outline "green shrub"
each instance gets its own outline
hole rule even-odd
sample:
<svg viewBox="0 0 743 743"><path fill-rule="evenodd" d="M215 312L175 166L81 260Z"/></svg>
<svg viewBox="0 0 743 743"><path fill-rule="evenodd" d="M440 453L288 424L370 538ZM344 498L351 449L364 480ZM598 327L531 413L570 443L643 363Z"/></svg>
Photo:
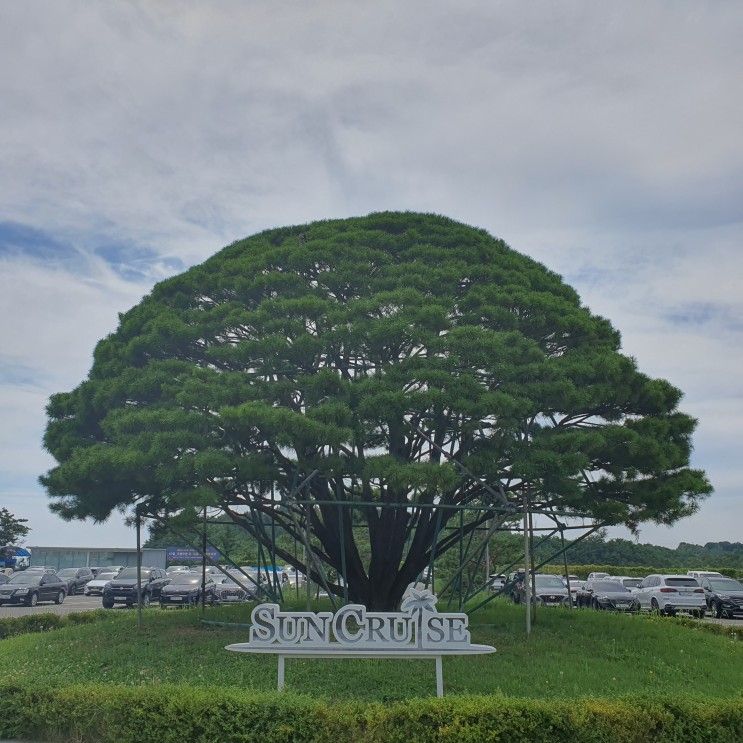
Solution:
<svg viewBox="0 0 743 743"><path fill-rule="evenodd" d="M110 616L107 612L100 610L93 611L73 613L62 616L50 613L40 613L0 619L0 639L30 633L43 632L71 625L84 624L100 621Z"/></svg>
<svg viewBox="0 0 743 743"><path fill-rule="evenodd" d="M248 743L255 740L264 743L316 741L398 742L477 743L488 741L547 741L554 743L669 741L743 740L743 700L636 698L605 700L538 701L495 696L416 699L390 704L329 703L291 694L256 694L224 689L177 686L77 686L41 689L7 685L0 687L3 709L0 719L0 735L84 743L184 743Z"/></svg>

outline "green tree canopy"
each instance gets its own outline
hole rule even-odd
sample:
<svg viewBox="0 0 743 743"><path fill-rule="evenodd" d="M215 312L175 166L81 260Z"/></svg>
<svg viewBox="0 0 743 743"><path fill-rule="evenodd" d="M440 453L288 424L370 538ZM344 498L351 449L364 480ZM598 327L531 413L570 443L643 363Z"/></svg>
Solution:
<svg viewBox="0 0 743 743"><path fill-rule="evenodd" d="M26 526L28 519L15 517L8 509L4 507L0 509L0 546L10 545L14 545L30 533L30 527Z"/></svg>
<svg viewBox="0 0 743 743"><path fill-rule="evenodd" d="M429 561L433 547L440 553L455 544L455 536L440 529L454 512L420 507L424 504L519 506L526 493L535 507L584 512L605 523L673 522L695 510L699 498L711 490L703 472L688 468L694 420L676 409L682 394L668 382L640 374L633 359L619 353L620 337L606 319L592 315L560 277L484 232L439 216L410 213L377 213L364 217L270 230L232 244L202 264L157 285L141 303L122 316L118 330L98 344L89 376L74 390L51 398L45 444L60 464L41 479L53 500L52 508L63 517L105 519L113 509L139 503L150 513L166 514L201 505L222 505L232 518L249 526L240 505L271 515L288 533L300 537L307 517L319 559L340 573L344 562L350 597L374 608L396 606L406 586ZM358 550L350 510L336 507L337 500L402 504L393 508L365 506L353 512L364 527L370 554ZM309 507L271 501L265 483L275 482L281 497L313 473L302 494L316 505ZM494 511L467 520L467 530L494 515ZM306 570L289 552L279 556Z"/></svg>

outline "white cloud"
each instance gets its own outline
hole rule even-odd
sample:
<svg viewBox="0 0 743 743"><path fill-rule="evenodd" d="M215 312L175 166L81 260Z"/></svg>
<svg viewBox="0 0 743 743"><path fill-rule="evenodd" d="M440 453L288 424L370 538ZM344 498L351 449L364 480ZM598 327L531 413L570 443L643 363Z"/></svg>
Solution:
<svg viewBox="0 0 743 743"><path fill-rule="evenodd" d="M116 313L134 304L150 285L126 281L93 251L101 245L133 245L157 251L164 263L149 266L152 280L168 271L173 256L187 265L201 260L220 246L264 227L391 208L437 211L483 227L565 275L593 310L610 318L623 334L625 347L648 372L669 378L687 392L684 407L700 418L696 458L720 489L699 514L670 531L646 530L660 540L742 539L724 502L743 518L734 496L740 468L732 450L742 413L739 390L743 204L743 98L738 94L743 13L736 4L637 2L609 7L581 2L546 4L468 2L438 5L423 2L358 4L197 3L168 1L157 3L8 3L0 27L0 219L26 224L66 240L88 258L76 272L14 255L0 264L1 362L38 375L33 390L7 381L0 390L6 465L32 482L45 455L39 453L42 397L75 384L88 370L95 341L115 327Z"/></svg>

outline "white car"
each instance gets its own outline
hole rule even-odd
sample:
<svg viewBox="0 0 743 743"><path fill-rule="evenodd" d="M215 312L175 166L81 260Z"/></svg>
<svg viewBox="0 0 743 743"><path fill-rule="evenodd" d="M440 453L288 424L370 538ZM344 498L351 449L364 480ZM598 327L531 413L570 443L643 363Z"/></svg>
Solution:
<svg viewBox="0 0 743 743"><path fill-rule="evenodd" d="M603 572L591 572L588 576L586 582L596 581L608 578L610 574Z"/></svg>
<svg viewBox="0 0 743 743"><path fill-rule="evenodd" d="M117 577L120 571L115 571L111 572L100 572L91 580L85 585L84 592L84 596L98 595L102 595L105 585L110 581Z"/></svg>
<svg viewBox="0 0 743 743"><path fill-rule="evenodd" d="M507 578L504 574L498 574L494 573L489 575L487 587L491 592L498 592L504 588Z"/></svg>
<svg viewBox="0 0 743 743"><path fill-rule="evenodd" d="M638 577L626 576L609 576L608 580L616 581L620 583L632 593L636 593L643 579Z"/></svg>
<svg viewBox="0 0 743 743"><path fill-rule="evenodd" d="M646 577L641 583L635 594L639 600L641 608L659 613L663 615L673 616L680 611L688 612L696 616L703 617L707 608L704 590L696 579L687 575L669 575L655 574Z"/></svg>
<svg viewBox="0 0 743 743"><path fill-rule="evenodd" d="M701 571L688 571L687 575L698 579L703 578L720 578L724 577L721 573L714 571Z"/></svg>

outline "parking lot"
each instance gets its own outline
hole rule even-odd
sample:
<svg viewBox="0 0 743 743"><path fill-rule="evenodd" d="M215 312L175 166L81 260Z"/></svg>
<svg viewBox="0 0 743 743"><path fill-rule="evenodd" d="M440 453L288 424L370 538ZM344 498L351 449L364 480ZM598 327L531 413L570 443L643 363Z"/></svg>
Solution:
<svg viewBox="0 0 743 743"><path fill-rule="evenodd" d="M101 596L89 596L78 595L65 598L64 604L58 605L51 603L41 603L34 607L4 605L0 606L0 618L7 617L26 616L30 614L36 614L51 613L61 615L77 612L88 611L101 608Z"/></svg>
<svg viewBox="0 0 743 743"><path fill-rule="evenodd" d="M75 612L89 611L102 608L101 596L94 596L88 597L79 595L67 598L61 606L52 603L40 604L34 607L20 606L10 606L6 605L0 606L0 618L6 617L25 616L29 614L37 614L50 613L63 615ZM708 617L699 621L703 621L728 626L738 626L743 625L743 619L719 619ZM123 606L117 606L114 610L119 611L127 609Z"/></svg>

